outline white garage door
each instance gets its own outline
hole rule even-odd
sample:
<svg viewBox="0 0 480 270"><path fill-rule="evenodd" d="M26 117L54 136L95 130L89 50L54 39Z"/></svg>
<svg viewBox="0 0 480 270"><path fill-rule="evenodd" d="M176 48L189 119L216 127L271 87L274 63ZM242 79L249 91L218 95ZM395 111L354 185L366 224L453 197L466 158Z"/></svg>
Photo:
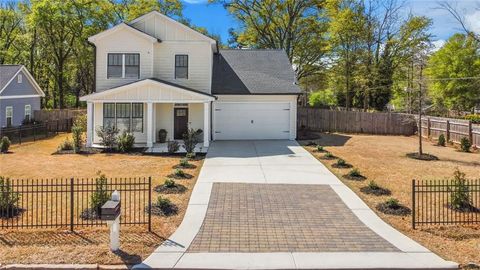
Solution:
<svg viewBox="0 0 480 270"><path fill-rule="evenodd" d="M215 103L214 120L214 133L216 140L253 140L276 139L289 139L290 135L290 103L226 103L219 102Z"/></svg>

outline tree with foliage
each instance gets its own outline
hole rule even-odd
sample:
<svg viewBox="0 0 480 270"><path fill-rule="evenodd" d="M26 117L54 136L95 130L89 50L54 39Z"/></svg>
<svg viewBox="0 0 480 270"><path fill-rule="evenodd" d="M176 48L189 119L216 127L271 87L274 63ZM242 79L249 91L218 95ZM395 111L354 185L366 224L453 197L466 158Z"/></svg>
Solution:
<svg viewBox="0 0 480 270"><path fill-rule="evenodd" d="M268 0L264 1L248 0L244 1L236 0L209 0L213 3L220 3L224 5L232 15L236 18L240 25L238 29L230 29L231 37L229 42L231 47L239 47L277 49L284 49L296 70L297 78L300 79L319 73L323 68L322 58L326 50L326 25L321 15L323 11L323 0Z"/></svg>
<svg viewBox="0 0 480 270"><path fill-rule="evenodd" d="M329 89L318 91L317 91L310 94L308 104L312 107L316 107L327 108L335 106L337 103L335 95L333 91Z"/></svg>
<svg viewBox="0 0 480 270"><path fill-rule="evenodd" d="M432 80L429 90L429 93L433 99L435 105L440 108L446 108L450 110L469 111L480 102L480 90L478 77L480 73L480 43L470 36L462 34L455 34L447 41L445 45L432 55L429 59L427 73Z"/></svg>
<svg viewBox="0 0 480 270"><path fill-rule="evenodd" d="M0 2L0 64L4 64L12 62L18 61L22 53L22 48L18 44L21 39L24 33L24 21L22 15L20 11L14 2Z"/></svg>

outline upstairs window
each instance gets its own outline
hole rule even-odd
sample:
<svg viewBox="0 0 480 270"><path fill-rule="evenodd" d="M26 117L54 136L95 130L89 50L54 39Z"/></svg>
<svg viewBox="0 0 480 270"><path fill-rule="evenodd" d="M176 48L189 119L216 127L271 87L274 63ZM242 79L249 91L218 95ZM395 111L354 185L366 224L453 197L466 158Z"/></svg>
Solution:
<svg viewBox="0 0 480 270"><path fill-rule="evenodd" d="M22 74L19 74L17 77L17 83L21 84L23 82L23 78Z"/></svg>
<svg viewBox="0 0 480 270"><path fill-rule="evenodd" d="M175 55L175 79L188 79L188 55Z"/></svg>
<svg viewBox="0 0 480 270"><path fill-rule="evenodd" d="M109 53L107 57L107 78L140 78L140 54L130 53Z"/></svg>

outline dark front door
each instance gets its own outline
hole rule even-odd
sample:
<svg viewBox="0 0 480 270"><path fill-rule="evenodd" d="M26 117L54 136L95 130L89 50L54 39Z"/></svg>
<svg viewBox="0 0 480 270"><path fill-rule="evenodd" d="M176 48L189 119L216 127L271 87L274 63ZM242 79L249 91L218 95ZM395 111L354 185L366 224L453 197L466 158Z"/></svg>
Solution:
<svg viewBox="0 0 480 270"><path fill-rule="evenodd" d="M183 134L187 132L188 130L188 108L175 108L174 111L174 139L181 139L183 138Z"/></svg>

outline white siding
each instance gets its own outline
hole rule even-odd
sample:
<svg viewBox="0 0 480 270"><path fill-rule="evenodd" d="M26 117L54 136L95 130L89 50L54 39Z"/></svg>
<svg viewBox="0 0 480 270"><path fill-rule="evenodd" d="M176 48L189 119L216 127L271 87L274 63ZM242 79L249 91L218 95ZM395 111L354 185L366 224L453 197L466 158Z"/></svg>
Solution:
<svg viewBox="0 0 480 270"><path fill-rule="evenodd" d="M199 103L195 104L189 104L189 110L188 114L189 128L191 128L196 129L194 130L200 129L204 130L204 104L202 103Z"/></svg>
<svg viewBox="0 0 480 270"><path fill-rule="evenodd" d="M208 42L203 42L187 41L183 42L175 41L167 41L154 45L154 77L191 88L209 93L211 94L212 68L213 53ZM175 79L175 54L184 54L188 55L188 79Z"/></svg>
<svg viewBox="0 0 480 270"><path fill-rule="evenodd" d="M173 140L173 132L174 134L173 125L173 104L171 103L162 103L158 104L155 104L156 108L156 137L158 141L158 131L161 129L165 129L167 132L167 140Z"/></svg>
<svg viewBox="0 0 480 270"><path fill-rule="evenodd" d="M97 63L96 68L96 89L98 93L104 90L125 84L131 82L138 80L136 79L113 78L107 79L107 53L140 53L140 79L149 78L153 76L153 47L152 42L129 31L119 30L101 39L101 41L96 42Z"/></svg>

